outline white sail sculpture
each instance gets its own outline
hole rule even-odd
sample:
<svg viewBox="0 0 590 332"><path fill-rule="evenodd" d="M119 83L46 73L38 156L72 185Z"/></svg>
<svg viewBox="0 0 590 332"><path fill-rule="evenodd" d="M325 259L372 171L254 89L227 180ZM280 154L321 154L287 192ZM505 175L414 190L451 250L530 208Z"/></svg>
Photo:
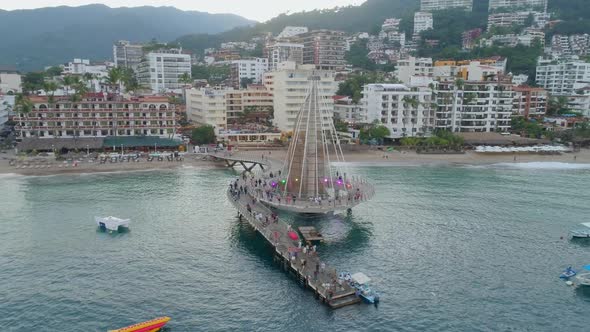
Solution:
<svg viewBox="0 0 590 332"><path fill-rule="evenodd" d="M327 110L327 101L320 97L320 77L312 75L309 79L309 87L305 101L298 115L285 162L279 172L275 170L271 184L272 195L266 195L261 201L277 208L302 213L326 213L338 210L347 210L371 198L374 193L373 187L361 178L352 176L347 169L341 145L331 117Z"/></svg>

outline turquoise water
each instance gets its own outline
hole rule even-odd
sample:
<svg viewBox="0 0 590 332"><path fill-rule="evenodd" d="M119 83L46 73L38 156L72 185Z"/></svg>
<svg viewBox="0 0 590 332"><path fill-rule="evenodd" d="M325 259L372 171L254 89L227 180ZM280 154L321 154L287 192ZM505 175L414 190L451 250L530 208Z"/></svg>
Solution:
<svg viewBox="0 0 590 332"><path fill-rule="evenodd" d="M4 331L104 331L163 315L171 316L170 331L483 331L587 331L590 324L590 292L566 286L558 277L564 267L590 264L590 243L560 239L577 223L588 220L590 209L590 169L565 169L561 166L532 165L516 168L505 166L481 167L356 167L356 171L376 184L376 198L354 210L352 215L310 219L287 216L294 224L315 224L330 240L320 248L321 255L338 269L369 274L382 299L380 306L358 305L330 311L273 263L271 252L260 236L236 219L236 213L226 199L225 188L236 173L218 169L193 169L131 173L41 177L1 176L0 225L0 324ZM93 221L94 215L111 215L133 218L130 232L113 235L98 232Z"/></svg>

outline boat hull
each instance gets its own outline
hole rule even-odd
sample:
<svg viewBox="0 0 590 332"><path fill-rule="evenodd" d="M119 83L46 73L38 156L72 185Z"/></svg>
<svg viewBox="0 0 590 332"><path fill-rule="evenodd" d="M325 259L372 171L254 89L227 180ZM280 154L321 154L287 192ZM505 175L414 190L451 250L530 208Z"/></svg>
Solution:
<svg viewBox="0 0 590 332"><path fill-rule="evenodd" d="M130 326L115 330L111 330L108 332L154 332L158 331L163 327L170 321L170 317L160 317L162 318L157 318L153 320L148 321L136 324Z"/></svg>

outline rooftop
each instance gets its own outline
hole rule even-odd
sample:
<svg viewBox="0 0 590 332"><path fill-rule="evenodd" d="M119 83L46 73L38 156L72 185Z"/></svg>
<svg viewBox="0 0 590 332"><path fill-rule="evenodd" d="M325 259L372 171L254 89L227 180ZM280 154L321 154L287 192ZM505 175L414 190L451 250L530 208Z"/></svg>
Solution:
<svg viewBox="0 0 590 332"><path fill-rule="evenodd" d="M84 96L84 101L98 101L96 99L102 99L103 101L122 102L129 102L133 103L142 102L168 102L168 96L137 96L126 98L122 95L107 94L100 92L102 93L89 93ZM48 101L48 96L41 96L35 95L28 98L34 103L40 103ZM71 96L55 96L54 98L56 102L63 101L68 101Z"/></svg>

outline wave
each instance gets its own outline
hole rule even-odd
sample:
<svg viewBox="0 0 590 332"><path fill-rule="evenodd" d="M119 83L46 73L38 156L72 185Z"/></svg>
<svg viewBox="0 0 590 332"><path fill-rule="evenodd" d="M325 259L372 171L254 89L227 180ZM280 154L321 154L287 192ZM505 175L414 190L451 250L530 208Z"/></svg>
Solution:
<svg viewBox="0 0 590 332"><path fill-rule="evenodd" d="M422 163L398 162L360 162L355 161L351 162L332 162L331 165L337 167L407 167L412 167L438 165L443 165L444 163L435 164L437 163L428 164Z"/></svg>
<svg viewBox="0 0 590 332"><path fill-rule="evenodd" d="M489 165L495 167L526 169L551 170L590 170L590 164L576 163L552 162L531 162L527 163L500 163Z"/></svg>
<svg viewBox="0 0 590 332"><path fill-rule="evenodd" d="M24 177L24 175L15 173L0 173L0 179L7 178L13 178L20 177Z"/></svg>

